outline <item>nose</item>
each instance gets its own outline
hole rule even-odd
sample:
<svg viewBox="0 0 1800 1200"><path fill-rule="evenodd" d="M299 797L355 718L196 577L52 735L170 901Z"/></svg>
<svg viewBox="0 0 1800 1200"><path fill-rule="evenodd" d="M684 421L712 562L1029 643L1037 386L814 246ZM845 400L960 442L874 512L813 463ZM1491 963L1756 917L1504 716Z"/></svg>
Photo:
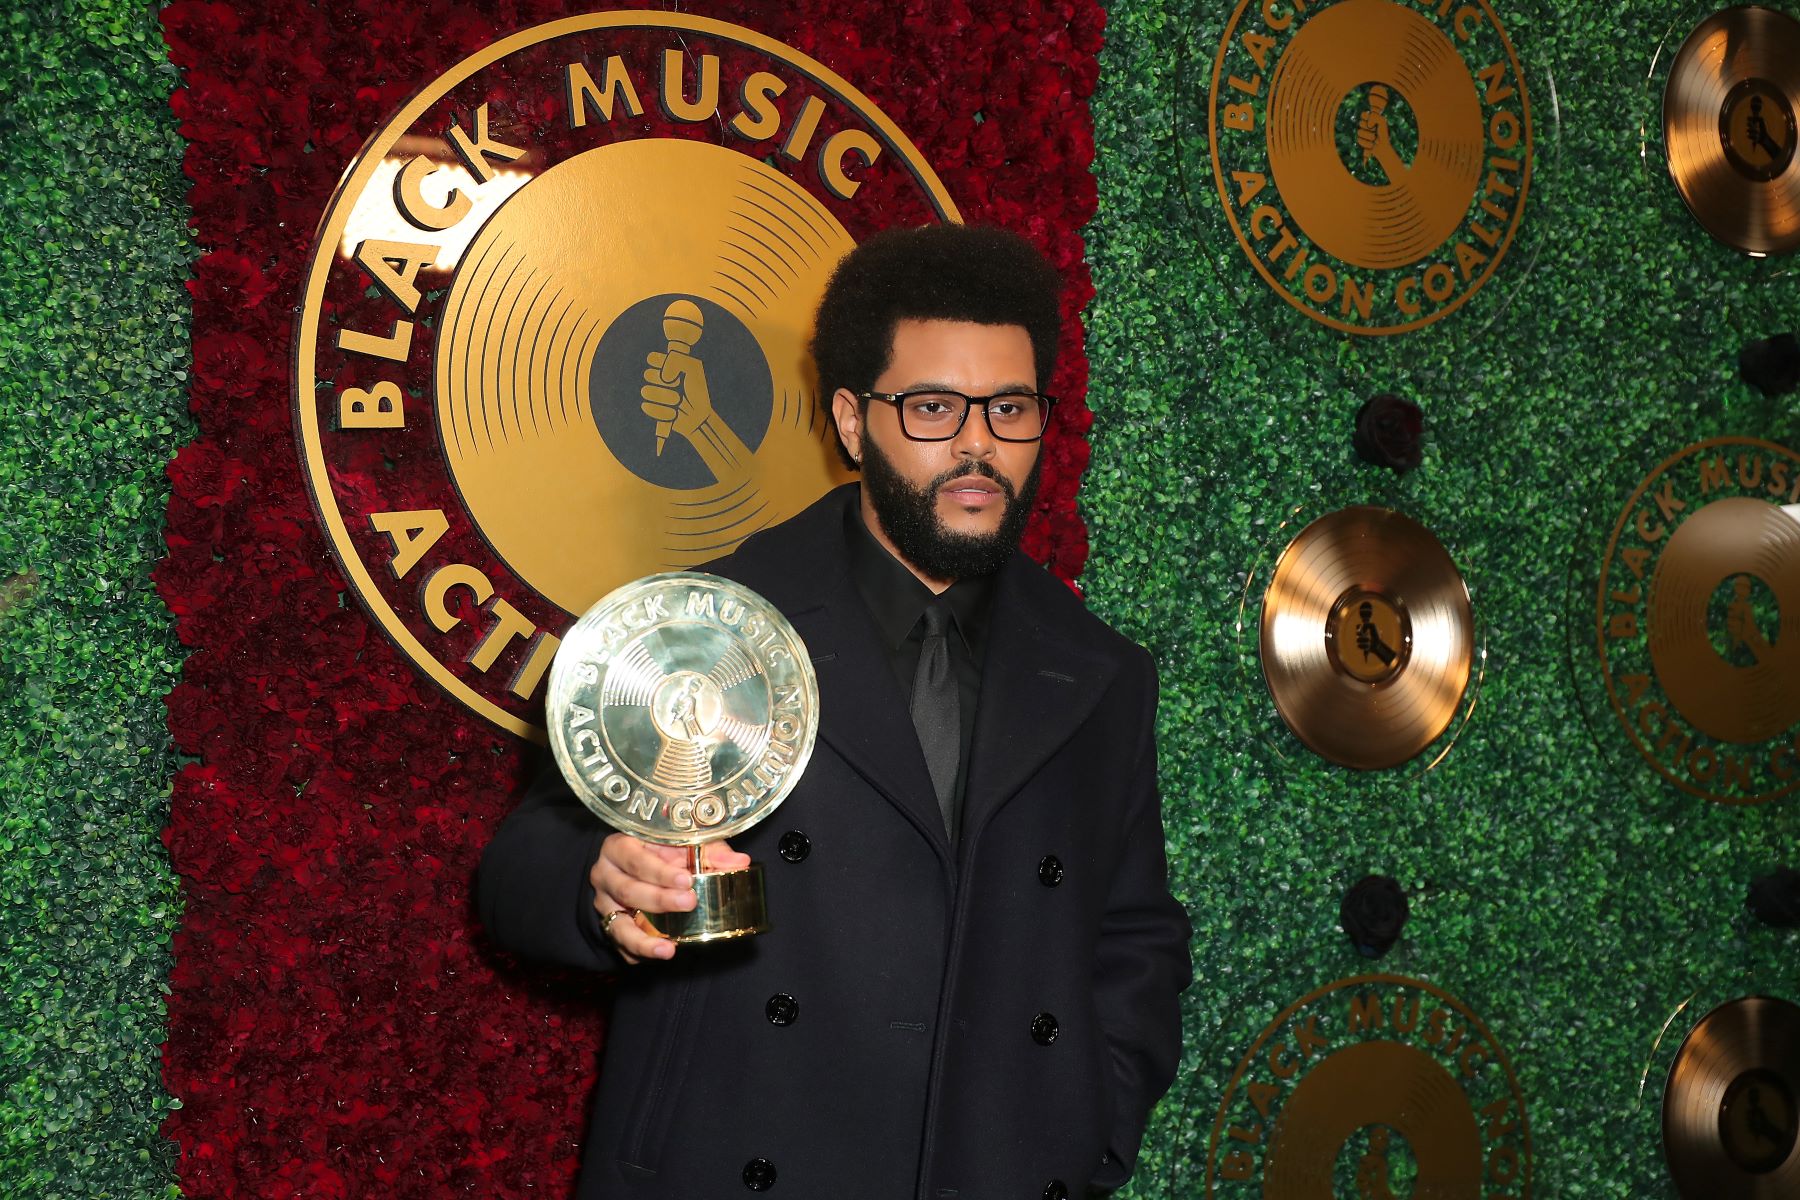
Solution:
<svg viewBox="0 0 1800 1200"><path fill-rule="evenodd" d="M952 442L952 452L958 456L981 460L991 458L996 450L996 442L989 424L987 406L985 402L978 404L972 403L960 429Z"/></svg>

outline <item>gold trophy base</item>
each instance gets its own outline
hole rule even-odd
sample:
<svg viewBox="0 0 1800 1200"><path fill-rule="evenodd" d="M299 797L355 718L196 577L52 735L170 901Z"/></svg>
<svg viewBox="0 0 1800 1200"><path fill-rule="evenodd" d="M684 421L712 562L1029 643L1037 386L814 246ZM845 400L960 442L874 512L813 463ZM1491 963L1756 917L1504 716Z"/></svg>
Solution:
<svg viewBox="0 0 1800 1200"><path fill-rule="evenodd" d="M770 927L766 910L763 868L754 862L749 867L733 871L717 872L695 871L692 877L697 903L692 911L640 914L653 931L677 944L702 943L742 938L766 932Z"/></svg>

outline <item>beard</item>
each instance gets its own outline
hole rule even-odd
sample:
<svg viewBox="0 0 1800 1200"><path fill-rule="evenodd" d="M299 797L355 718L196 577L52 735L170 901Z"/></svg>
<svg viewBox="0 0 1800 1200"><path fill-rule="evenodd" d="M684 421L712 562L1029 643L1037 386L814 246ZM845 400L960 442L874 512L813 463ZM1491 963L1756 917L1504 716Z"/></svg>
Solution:
<svg viewBox="0 0 1800 1200"><path fill-rule="evenodd" d="M974 461L945 470L922 487L914 487L866 435L863 441L862 480L882 529L905 561L930 577L954 581L993 574L1001 568L1019 546L1039 485L1043 455L1035 461L1022 486L1017 488L988 463ZM999 526L989 534L972 534L949 529L936 510L939 489L953 480L973 474L997 483L1006 499Z"/></svg>

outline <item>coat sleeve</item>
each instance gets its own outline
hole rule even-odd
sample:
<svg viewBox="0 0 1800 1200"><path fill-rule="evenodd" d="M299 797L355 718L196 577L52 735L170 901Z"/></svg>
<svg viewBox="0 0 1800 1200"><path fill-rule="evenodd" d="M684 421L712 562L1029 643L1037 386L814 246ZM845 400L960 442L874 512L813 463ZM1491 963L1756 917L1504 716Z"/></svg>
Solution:
<svg viewBox="0 0 1800 1200"><path fill-rule="evenodd" d="M517 808L506 818L484 852L478 870L476 886L479 915L488 932L505 948L529 957L578 968L617 970L624 966L601 927L588 874L610 830L575 798L554 762L548 762L525 791Z"/></svg>
<svg viewBox="0 0 1800 1200"><path fill-rule="evenodd" d="M1143 675L1141 733L1130 772L1122 850L1100 925L1094 985L1100 1019L1109 1045L1115 1090L1115 1122L1107 1158L1092 1182L1104 1192L1122 1185L1134 1168L1150 1110L1172 1083L1181 1053L1180 992L1191 982L1190 923L1182 905L1170 894L1157 779L1155 732L1157 685L1155 669L1147 653L1140 651Z"/></svg>

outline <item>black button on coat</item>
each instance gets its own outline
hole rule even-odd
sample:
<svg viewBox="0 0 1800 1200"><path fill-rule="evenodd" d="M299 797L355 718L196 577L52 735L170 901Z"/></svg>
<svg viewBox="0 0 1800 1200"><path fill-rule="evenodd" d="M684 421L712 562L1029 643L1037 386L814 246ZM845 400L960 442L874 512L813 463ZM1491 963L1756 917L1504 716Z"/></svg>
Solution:
<svg viewBox="0 0 1800 1200"><path fill-rule="evenodd" d="M907 708L844 563L843 516L859 495L850 484L706 568L750 586L788 615L817 663L822 725L808 770L775 818L732 840L765 867L772 932L739 942L680 949L672 962L623 966L601 929L586 876L607 833L551 770L537 780L488 846L478 879L481 917L501 944L545 960L620 972L578 1190L581 1200L719 1197L741 1193L754 1160L780 1165L771 1193L809 1200L930 1200L950 1189L965 1197L1037 1196L1054 1179L1075 1195L1121 1183L1135 1160L1149 1108L1171 1083L1181 1049L1177 995L1189 980L1188 920L1168 892L1153 739L1157 684L1150 656L1094 618L1064 585L1018 554L999 573L959 841L951 847ZM796 868L779 862L783 832L798 827L831 852ZM1058 847L1066 873L1057 887L1028 886L1048 846ZM778 995L805 997L805 1019L773 1024ZM1055 1013L1053 1047L1027 1036L1040 1014Z"/></svg>

